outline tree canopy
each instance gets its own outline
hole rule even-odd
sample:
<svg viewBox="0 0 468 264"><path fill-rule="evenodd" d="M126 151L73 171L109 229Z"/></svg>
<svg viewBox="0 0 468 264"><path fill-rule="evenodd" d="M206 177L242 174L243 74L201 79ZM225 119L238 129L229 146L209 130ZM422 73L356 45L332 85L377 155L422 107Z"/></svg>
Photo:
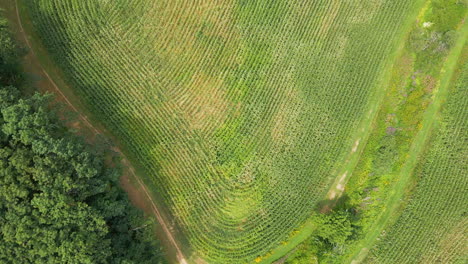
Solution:
<svg viewBox="0 0 468 264"><path fill-rule="evenodd" d="M131 206L126 195L118 184L121 171L106 163L101 153L86 143L78 136L68 131L58 117L50 103L51 96L37 93L26 97L13 85L18 83L21 76L17 62L20 50L10 38L5 21L0 19L0 263L161 263L163 258L159 245L147 228L137 228L146 225L149 220L145 220L140 212Z"/></svg>

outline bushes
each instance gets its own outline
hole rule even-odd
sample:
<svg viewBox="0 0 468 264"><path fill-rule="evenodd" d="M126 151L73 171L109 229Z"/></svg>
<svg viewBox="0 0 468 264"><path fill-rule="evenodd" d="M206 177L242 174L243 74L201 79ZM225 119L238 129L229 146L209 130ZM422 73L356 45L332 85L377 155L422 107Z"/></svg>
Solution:
<svg viewBox="0 0 468 264"><path fill-rule="evenodd" d="M1 17L0 18L0 55L1 53L0 62L0 86L17 85L20 83L21 78L21 74L19 69L19 65L18 58L23 55L25 51L21 48L12 40L7 20Z"/></svg>
<svg viewBox="0 0 468 264"><path fill-rule="evenodd" d="M332 211L332 213L324 216L318 221L319 226L316 236L325 242L333 246L344 244L349 237L353 234L353 230L351 220L351 213L345 210Z"/></svg>
<svg viewBox="0 0 468 264"><path fill-rule="evenodd" d="M344 196L340 200L335 208L328 213L315 215L313 219L316 226L314 233L302 244L297 248L287 260L286 264L319 263L337 263L337 259L346 251L349 241L356 239L360 231L360 216L348 197Z"/></svg>
<svg viewBox="0 0 468 264"><path fill-rule="evenodd" d="M62 126L54 113L48 110L49 97L36 94L28 98L20 98L18 90L12 87L2 87L0 91L0 114L0 262L15 263L156 263L160 261L159 250L151 240L142 240L144 233L130 230L144 223L142 215L131 207L125 195L118 185L119 171L105 165L100 153L96 152Z"/></svg>

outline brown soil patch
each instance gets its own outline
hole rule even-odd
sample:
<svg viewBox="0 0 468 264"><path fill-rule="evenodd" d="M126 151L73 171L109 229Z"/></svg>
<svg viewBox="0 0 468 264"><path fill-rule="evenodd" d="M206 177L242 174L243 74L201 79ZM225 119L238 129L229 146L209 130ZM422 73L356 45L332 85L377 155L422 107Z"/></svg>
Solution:
<svg viewBox="0 0 468 264"><path fill-rule="evenodd" d="M334 200L338 198L339 198L345 189L345 181L348 174L347 170L341 177L338 182L335 188L332 188L327 195L329 200ZM332 206L333 208L333 205Z"/></svg>
<svg viewBox="0 0 468 264"><path fill-rule="evenodd" d="M352 153L356 152L360 142L360 139L358 139L355 143L352 149Z"/></svg>
<svg viewBox="0 0 468 264"><path fill-rule="evenodd" d="M330 205L325 205L320 209L320 213L325 214L331 211L332 210L332 206Z"/></svg>
<svg viewBox="0 0 468 264"><path fill-rule="evenodd" d="M152 211L151 206L141 194L141 190L131 182L130 177L127 170L125 170L121 178L120 179L120 184L122 188L126 191L133 205L150 215L151 215Z"/></svg>

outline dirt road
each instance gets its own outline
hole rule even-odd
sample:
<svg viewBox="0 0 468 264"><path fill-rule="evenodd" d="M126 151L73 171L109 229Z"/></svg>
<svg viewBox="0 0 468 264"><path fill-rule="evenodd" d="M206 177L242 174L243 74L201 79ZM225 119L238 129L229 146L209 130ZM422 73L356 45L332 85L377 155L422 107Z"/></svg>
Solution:
<svg viewBox="0 0 468 264"><path fill-rule="evenodd" d="M157 219L165 234L177 253L177 259L180 264L187 264L187 261L182 252L178 243L169 227L169 225L163 217L160 211L156 205L143 181L136 175L134 167L130 163L128 159L119 148L115 147L113 150L117 152L121 155L123 164L127 167L129 172L137 181L144 194L146 200L150 202L153 214ZM98 129L78 110L61 90L47 72L42 66L28 38L28 36L23 27L23 23L19 11L18 4L18 0L15 0L15 5L17 22L19 27L20 33L32 56L29 58L36 61L36 64L39 65L42 74L54 89L54 90L73 111L77 112L82 123L92 131L96 135L100 134L103 135L104 133Z"/></svg>

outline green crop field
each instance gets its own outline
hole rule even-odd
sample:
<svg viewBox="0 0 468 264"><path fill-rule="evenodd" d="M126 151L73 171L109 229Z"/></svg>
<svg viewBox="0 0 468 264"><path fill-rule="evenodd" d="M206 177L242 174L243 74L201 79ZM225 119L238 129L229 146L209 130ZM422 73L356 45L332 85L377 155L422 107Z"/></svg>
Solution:
<svg viewBox="0 0 468 264"><path fill-rule="evenodd" d="M438 126L432 137L426 153L421 161L415 174L418 178L418 182L406 208L395 224L381 233L380 240L371 250L365 263L466 263L468 259L468 219L466 215L466 207L468 200L466 193L468 185L468 169L467 165L468 147L466 143L468 124L468 46L465 46L464 56L460 62L459 69L451 85L446 103L438 120Z"/></svg>
<svg viewBox="0 0 468 264"><path fill-rule="evenodd" d="M288 259L286 263L291 264L307 263L314 259L319 263L420 263L456 263L467 242L464 224L467 220L463 207L466 203L463 179L468 174L463 164L466 160L466 151L461 147L466 139L466 129L458 129L459 144L447 142L444 152L427 151L442 131L437 128L446 108L452 108L452 113L463 115L466 107L463 96L466 80L459 83L459 91L455 95L450 80L461 72L463 63L457 64L457 60L466 61L468 50L464 47L468 34L468 26L465 22L468 13L467 4L456 0L431 0L424 3L403 45L402 50L394 64L385 97L369 137L349 180L346 184L345 197L330 215L321 218L334 220L336 224L319 221L320 227ZM458 225L459 235L452 246L441 247L443 237L449 235L451 225ZM453 166L460 166L454 171L443 174L449 163L449 156L454 159ZM421 172L422 165L426 160L436 172ZM447 119L444 125L449 126L456 125L458 121ZM345 231L330 237L330 229ZM460 179L459 185L451 182L456 178ZM441 161L445 154L447 165ZM343 216L349 215L345 222ZM426 195L422 201L421 194ZM434 257L436 249L438 256Z"/></svg>
<svg viewBox="0 0 468 264"><path fill-rule="evenodd" d="M83 103L116 137L142 172L141 176L182 242L184 254L194 263L246 263L263 261L278 247L301 242L294 235L302 232L307 221L322 208L317 205L335 197L330 188L344 191L344 184L372 132L372 126L390 89L394 64L403 51L402 47L426 0L316 0L302 1L280 0L204 0L198 1L176 0L19 0L26 21L32 23L32 29ZM465 149L443 148L445 144L456 146L466 138L453 136L466 128L466 99L463 103L451 101L444 115L456 121L437 136L418 172L423 179L416 188L412 204L391 230L413 223L419 224L406 232L391 232L371 250L368 260L382 261L386 258L400 257L411 262L411 255L403 241L414 236L421 227L456 237L465 229L466 217L459 214L464 201L458 201L443 215L449 219L454 213L461 219L459 225L445 228L456 231L436 230L431 226L453 193L431 200L426 199L438 185L447 183L447 191L454 185L461 191L468 185L463 179ZM423 212L431 205L442 207L423 222L412 218L410 222L404 219ZM415 105L426 104L412 118L420 120L431 92L422 99L416 96ZM466 75L462 76L458 83L458 88L466 84ZM449 163L453 155L455 150L459 163ZM402 123L417 127L406 116ZM451 176L442 180L437 177L441 172ZM403 106L395 114L411 112ZM455 244L453 250L463 250L462 244ZM463 89L458 94L449 98L463 97ZM410 145L410 139L405 138L405 144Z"/></svg>

